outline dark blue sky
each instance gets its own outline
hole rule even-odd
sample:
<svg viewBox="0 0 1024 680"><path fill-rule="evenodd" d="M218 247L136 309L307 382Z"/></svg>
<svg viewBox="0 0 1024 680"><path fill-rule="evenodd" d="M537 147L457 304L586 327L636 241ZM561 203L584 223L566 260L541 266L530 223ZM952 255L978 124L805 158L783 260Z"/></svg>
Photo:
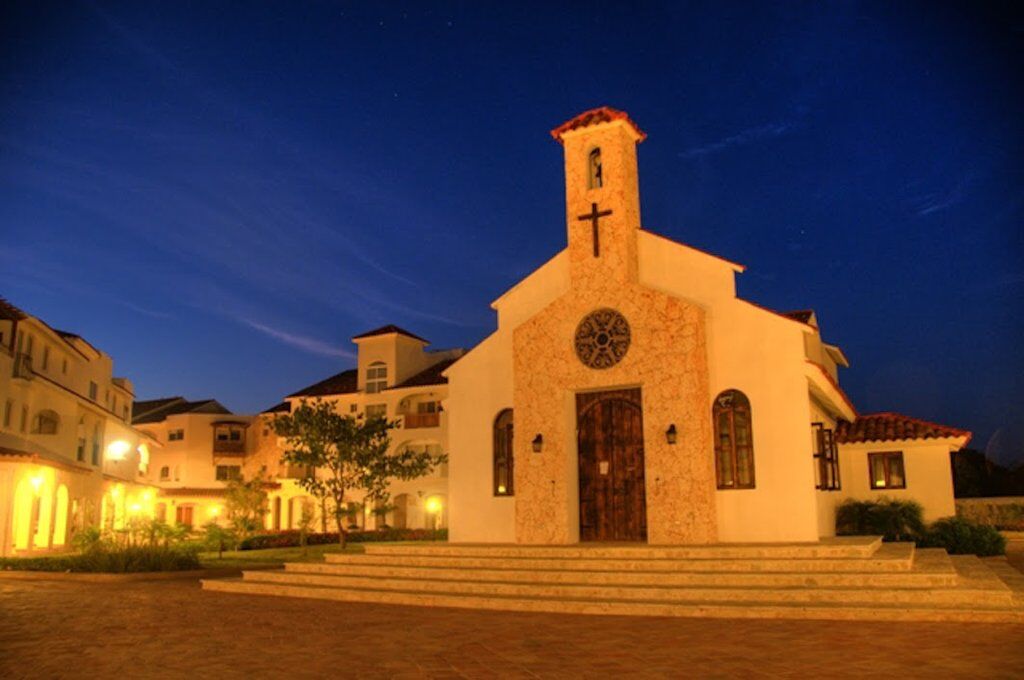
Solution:
<svg viewBox="0 0 1024 680"><path fill-rule="evenodd" d="M842 382L861 411L894 410L975 430L977 446L1019 452L1024 418L1024 140L1020 58L1024 22L998 9L936 3L665 3L629 9L626 3L464 3L424 8L425 3L34 3L6 3L0 32L0 294L52 324L81 333L114 357L116 372L133 378L140 399L172 394L216 398L239 412L267 407L288 392L351 365L351 335L385 323L398 323L444 346L472 346L494 327L489 302L565 245L562 158L547 130L583 110L603 103L627 110L650 136L640 149L643 222L647 228L748 265L738 284L744 297L776 309L813 307L827 339L841 345L853 361Z"/></svg>

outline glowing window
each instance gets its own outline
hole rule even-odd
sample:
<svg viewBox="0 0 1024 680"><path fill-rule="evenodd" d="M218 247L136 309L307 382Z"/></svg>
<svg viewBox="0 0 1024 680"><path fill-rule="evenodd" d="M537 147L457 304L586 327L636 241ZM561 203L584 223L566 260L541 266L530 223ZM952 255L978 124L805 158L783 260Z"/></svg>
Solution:
<svg viewBox="0 0 1024 680"><path fill-rule="evenodd" d="M513 409L505 409L499 413L495 420L493 428L493 492L495 496L509 496L514 495L513 458Z"/></svg>
<svg viewBox="0 0 1024 680"><path fill-rule="evenodd" d="M713 407L713 429L715 436L715 453L717 489L751 489L755 487L751 408L748 398L739 390L728 390L721 393L715 400Z"/></svg>

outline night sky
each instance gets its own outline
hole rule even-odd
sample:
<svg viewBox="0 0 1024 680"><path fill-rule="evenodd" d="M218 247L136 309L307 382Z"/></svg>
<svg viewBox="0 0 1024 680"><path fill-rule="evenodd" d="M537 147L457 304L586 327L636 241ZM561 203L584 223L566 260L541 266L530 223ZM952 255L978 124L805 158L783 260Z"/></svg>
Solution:
<svg viewBox="0 0 1024 680"><path fill-rule="evenodd" d="M842 346L853 364L840 379L860 411L893 410L974 430L974 445L1005 461L1024 453L1024 108L1021 95L1024 22L995 5L928 3L664 3L462 3L425 9L426 3L6 3L0 21L0 295L56 327L78 332L114 357L116 373L133 379L139 399L170 395L217 399L237 412L252 412L353 363L351 335L391 322L431 339L434 347L472 346L495 328L489 302L565 246L562 152L547 131L585 109L605 104L626 110L649 135L639 153L644 227L749 266L738 282L741 296L774 309L814 308L826 339Z"/></svg>

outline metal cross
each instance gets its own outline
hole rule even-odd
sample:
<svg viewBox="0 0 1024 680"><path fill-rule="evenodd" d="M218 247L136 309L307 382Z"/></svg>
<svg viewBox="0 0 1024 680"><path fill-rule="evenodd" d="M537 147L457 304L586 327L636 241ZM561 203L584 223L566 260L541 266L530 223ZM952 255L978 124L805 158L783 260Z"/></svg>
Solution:
<svg viewBox="0 0 1024 680"><path fill-rule="evenodd" d="M599 219L602 217L612 215L612 210L598 211L598 207L596 203L592 203L591 213L578 216L578 221L591 221L592 225L593 254L594 258L599 257Z"/></svg>

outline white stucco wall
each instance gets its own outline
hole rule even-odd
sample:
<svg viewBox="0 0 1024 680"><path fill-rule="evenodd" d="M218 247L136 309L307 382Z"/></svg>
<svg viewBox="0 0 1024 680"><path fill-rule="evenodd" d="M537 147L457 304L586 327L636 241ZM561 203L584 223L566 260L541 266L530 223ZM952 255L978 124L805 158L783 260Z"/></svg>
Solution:
<svg viewBox="0 0 1024 680"><path fill-rule="evenodd" d="M493 422L499 412L513 405L512 360L512 339L510 331L499 331L490 336L449 369L449 395L444 407L449 417L449 483L450 493L449 540L453 542L515 542L515 498L511 496L493 496Z"/></svg>
<svg viewBox="0 0 1024 680"><path fill-rule="evenodd" d="M739 389L751 402L756 487L752 489L721 490L716 493L719 540L725 542L772 541L812 541L818 538L813 458L809 434L808 386L805 375L804 336L808 327L736 298L733 277L739 267L715 257L643 231L639 243L640 283L697 303L707 310L709 380L712 399L726 389ZM712 405L707 404L707 418L711 418ZM685 425L679 435L685 437Z"/></svg>
<svg viewBox="0 0 1024 680"><path fill-rule="evenodd" d="M876 500L886 497L902 500L915 500L923 506L925 522L930 522L940 518L955 515L955 504L950 459L951 444L949 440L932 440L878 442L867 444L841 444L839 450L842 479L842 500L853 498L861 500ZM871 489L868 465L868 453L902 451L906 481L906 489ZM960 448L954 443L952 448Z"/></svg>

